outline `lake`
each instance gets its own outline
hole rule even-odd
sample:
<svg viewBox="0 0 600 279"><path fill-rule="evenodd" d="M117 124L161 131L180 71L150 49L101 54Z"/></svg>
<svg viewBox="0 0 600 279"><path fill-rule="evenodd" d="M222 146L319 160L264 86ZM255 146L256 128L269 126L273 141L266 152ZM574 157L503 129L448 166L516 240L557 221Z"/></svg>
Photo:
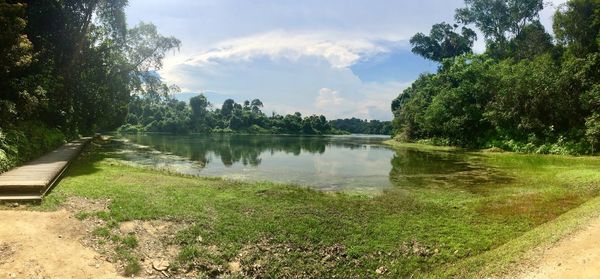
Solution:
<svg viewBox="0 0 600 279"><path fill-rule="evenodd" d="M299 136L277 135L190 135L182 136L158 134L132 134L120 136L125 140L118 152L121 159L133 164L168 170L184 174L217 177L247 181L267 181L305 186L326 191L378 192L396 185L410 186L432 184L440 175L446 180L458 174L482 169L470 160L465 160L459 152L429 152L408 148L390 148L382 142L388 140L388 136L355 135L345 136ZM469 179L477 183L477 176L471 175Z"/></svg>

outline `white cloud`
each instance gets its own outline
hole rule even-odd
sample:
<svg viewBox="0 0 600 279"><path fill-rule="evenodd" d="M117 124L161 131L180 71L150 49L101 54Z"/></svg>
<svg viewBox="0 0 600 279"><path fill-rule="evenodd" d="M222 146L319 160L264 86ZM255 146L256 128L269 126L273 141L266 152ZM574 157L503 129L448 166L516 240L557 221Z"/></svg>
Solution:
<svg viewBox="0 0 600 279"><path fill-rule="evenodd" d="M386 47L375 43L371 39L356 35L343 37L333 33L326 32L303 34L296 32L273 31L225 41L217 44L214 48L186 60L186 64L197 66L213 65L225 60L247 61L258 56L264 56L274 59L284 59L295 61L304 56L320 57L326 60L335 68L342 68L350 66L363 57L389 51Z"/></svg>
<svg viewBox="0 0 600 279"><path fill-rule="evenodd" d="M341 98L339 92L328 88L322 88L319 90L319 94L316 99L315 104L316 108L321 109L326 109L331 107L332 106L337 106L342 104L343 98Z"/></svg>

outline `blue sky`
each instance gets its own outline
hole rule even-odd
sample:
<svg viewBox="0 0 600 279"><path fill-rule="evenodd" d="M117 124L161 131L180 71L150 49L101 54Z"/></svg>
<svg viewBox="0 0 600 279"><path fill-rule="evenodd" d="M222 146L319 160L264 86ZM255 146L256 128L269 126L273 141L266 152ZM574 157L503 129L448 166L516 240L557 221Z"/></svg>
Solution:
<svg viewBox="0 0 600 279"><path fill-rule="evenodd" d="M175 36L182 41L181 49L168 55L159 73L166 82L179 85L184 93L204 93L217 107L225 99L232 98L239 102L248 99L259 98L264 102L266 112L289 113L298 111L304 114L323 114L329 118L341 118L354 117L385 120L391 119L390 102L423 72L435 72L436 64L410 53L409 38L417 32L427 33L432 25L443 21L452 22L455 9L462 6L464 0L221 0L131 0L127 9L128 23L132 26L142 21L155 23L162 34ZM540 16L542 21L549 29L551 16L556 6L565 0L552 0ZM479 41L474 48L480 52L483 48L483 42Z"/></svg>

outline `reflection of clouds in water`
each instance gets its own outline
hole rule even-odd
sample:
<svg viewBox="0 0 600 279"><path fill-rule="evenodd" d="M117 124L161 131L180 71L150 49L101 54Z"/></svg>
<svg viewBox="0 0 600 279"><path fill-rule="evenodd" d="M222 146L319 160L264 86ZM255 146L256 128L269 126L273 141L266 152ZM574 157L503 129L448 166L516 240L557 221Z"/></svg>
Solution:
<svg viewBox="0 0 600 279"><path fill-rule="evenodd" d="M342 149L338 150L334 153L327 153L320 156L314 156L313 161L318 174L330 176L366 176L387 175L391 168L389 161L393 153L390 149L372 148L374 146L366 145L361 148L363 152L357 152L357 150Z"/></svg>
<svg viewBox="0 0 600 279"><path fill-rule="evenodd" d="M120 152L123 159L142 166L159 168L186 174L221 177L234 180L269 181L280 183L289 183L325 191L347 191L367 193L377 193L384 189L392 186L388 177L391 159L394 152L388 148L373 148L373 144L379 143L386 138L348 136L336 137L256 136L221 135L203 136L199 135L185 136L153 135L132 135L128 138L138 143L128 142Z"/></svg>

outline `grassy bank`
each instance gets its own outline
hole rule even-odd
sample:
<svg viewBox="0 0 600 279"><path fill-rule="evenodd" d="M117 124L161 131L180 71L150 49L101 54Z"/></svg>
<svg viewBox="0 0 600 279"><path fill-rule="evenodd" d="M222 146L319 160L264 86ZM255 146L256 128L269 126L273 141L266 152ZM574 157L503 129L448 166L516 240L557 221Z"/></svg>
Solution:
<svg viewBox="0 0 600 279"><path fill-rule="evenodd" d="M595 158L583 158L505 154L459 153L468 167L460 171L422 174L418 167L429 162L402 162L404 152L427 152L433 160L438 156L456 156L449 150L428 150L413 146L398 147L396 161L389 177L399 186L376 196L364 196L318 192L291 186L266 183L244 183L211 178L189 177L127 166L116 160L111 152L115 147L113 142L102 142L75 163L67 176L42 204L43 208L52 208L74 196L96 199L110 199L108 210L100 212L84 211L77 215L83 219L95 217L105 220L105 227L96 229L94 233L118 244L121 260L127 262L126 272L135 273L139 254L134 235L122 235L116 229L120 223L130 220L167 220L181 225L170 242L179 247L178 255L170 263L172 272L195 272L207 276L219 275L273 277L390 277L429 277L468 276L502 270L529 249L549 239L556 223L560 233L567 233L572 220L581 220L580 215L591 216L598 207L591 206L581 214L561 215L572 209L594 202L600 188L600 161Z"/></svg>

